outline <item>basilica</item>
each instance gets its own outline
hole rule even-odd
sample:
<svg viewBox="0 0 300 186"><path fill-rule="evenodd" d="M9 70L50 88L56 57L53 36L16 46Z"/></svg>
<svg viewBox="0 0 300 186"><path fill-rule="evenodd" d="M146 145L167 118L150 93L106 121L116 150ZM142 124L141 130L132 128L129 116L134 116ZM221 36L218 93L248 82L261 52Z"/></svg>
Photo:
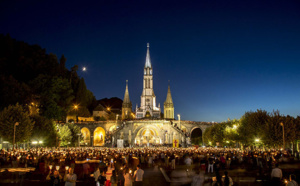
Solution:
<svg viewBox="0 0 300 186"><path fill-rule="evenodd" d="M154 92L153 73L153 67L150 58L150 46L148 42L147 47L146 58L143 73L143 87L140 105L136 105L135 111L132 111L132 102L130 102L128 81L126 81L126 85L122 108L122 115L118 121L118 114L115 121L111 120L105 121L98 121L75 123L81 128L81 132L83 136L83 140L79 143L82 145L91 146L111 146L115 147L138 146L150 146L161 145L178 147L179 146L185 146L190 144L190 135L194 129L199 129L203 132L209 125L202 123L204 122L182 121L180 119L180 115L178 115L176 120L174 116L174 106L171 94L170 86L169 84L163 108L164 114L162 112L160 105L156 103L156 97Z"/></svg>
<svg viewBox="0 0 300 186"><path fill-rule="evenodd" d="M161 119L161 111L160 104L156 105L156 97L154 93L153 84L153 70L150 58L149 43L147 43L147 48L146 59L144 68L143 87L143 91L142 91L140 107L136 106L135 114L135 118L137 119L150 118ZM122 119L126 119L130 118L130 114L132 113L131 108L132 110L132 104L130 101L128 87L128 81L126 81L126 87L122 108ZM166 100L164 104L164 118L167 119L174 119L174 107L171 94L170 87L171 86L169 86Z"/></svg>

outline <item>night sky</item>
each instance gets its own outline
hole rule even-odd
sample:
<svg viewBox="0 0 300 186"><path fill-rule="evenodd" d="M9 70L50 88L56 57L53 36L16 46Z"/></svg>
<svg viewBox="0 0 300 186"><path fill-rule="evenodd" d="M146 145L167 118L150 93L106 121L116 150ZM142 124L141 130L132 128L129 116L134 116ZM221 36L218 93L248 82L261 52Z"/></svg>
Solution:
<svg viewBox="0 0 300 186"><path fill-rule="evenodd" d="M253 1L210 0L198 1L146 1L142 0L122 1L107 0L101 1L71 1L67 2L42 0L36 1L13 1L3 0L0 4L0 33L5 34L9 33L11 37L32 44L37 44L47 49L47 53L55 53L59 58L63 53L67 59L67 65L69 69L76 64L81 68L86 65L87 71L78 71L79 76L84 77L88 89L92 91L97 99L116 97L123 99L126 83L128 79L130 96L134 110L136 104L140 104L140 97L142 93L143 71L145 62L147 41L150 43L150 53L154 76L154 91L161 109L166 98L169 79L175 108L175 115L181 114L181 120L204 121L214 121L218 122L241 117L247 111L261 109L271 112L278 109L281 114L295 116L300 115L300 1Z"/></svg>

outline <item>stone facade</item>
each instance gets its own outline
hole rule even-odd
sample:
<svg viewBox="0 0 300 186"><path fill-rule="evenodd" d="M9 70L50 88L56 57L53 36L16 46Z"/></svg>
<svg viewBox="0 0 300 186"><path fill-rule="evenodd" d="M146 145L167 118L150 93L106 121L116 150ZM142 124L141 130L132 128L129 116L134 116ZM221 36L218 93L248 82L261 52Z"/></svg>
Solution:
<svg viewBox="0 0 300 186"><path fill-rule="evenodd" d="M147 49L146 60L144 68L143 91L141 97L141 107L136 106L135 116L135 120L132 111L132 104L129 97L128 85L128 81L126 81L126 86L122 108L122 121L118 121L117 117L116 121L81 123L76 124L81 128L81 132L84 137L83 145L92 146L116 146L118 140L123 140L125 146L147 146L161 144L171 146L173 145L173 140L175 140L183 146L188 145L190 136L193 130L197 128L202 129L202 134L209 125L204 123L187 121L180 121L180 116L178 120L174 120L174 106L169 85L166 100L164 103L164 119L161 118L161 112L160 105L156 107L156 97L153 88L153 71L150 59L149 44L147 44ZM98 111L105 110L99 106Z"/></svg>
<svg viewBox="0 0 300 186"><path fill-rule="evenodd" d="M162 144L171 146L174 139L178 140L182 146L188 145L190 136L194 129L199 128L203 133L207 127L211 126L211 124L204 123L200 122L182 121L174 120L131 120L129 121L109 121L105 122L83 123L76 123L77 126L79 126L84 137L84 142L80 145L95 146L116 146L117 139L122 139L129 146L133 146L137 145L141 146L145 146L158 144ZM182 131L178 130L179 126Z"/></svg>

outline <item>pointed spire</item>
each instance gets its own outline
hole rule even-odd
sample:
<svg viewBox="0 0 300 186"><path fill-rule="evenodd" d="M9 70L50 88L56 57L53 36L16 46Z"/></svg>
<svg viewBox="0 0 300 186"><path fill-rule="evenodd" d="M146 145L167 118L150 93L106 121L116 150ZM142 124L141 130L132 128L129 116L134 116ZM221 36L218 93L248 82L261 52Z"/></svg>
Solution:
<svg viewBox="0 0 300 186"><path fill-rule="evenodd" d="M150 55L150 51L149 50L150 46L148 42L147 45L147 52L146 57L145 68L152 68L151 64Z"/></svg>
<svg viewBox="0 0 300 186"><path fill-rule="evenodd" d="M128 85L128 80L126 80L126 87L123 101L123 105L126 104L131 104L129 96Z"/></svg>
<svg viewBox="0 0 300 186"><path fill-rule="evenodd" d="M168 85L168 90L166 99L165 104L172 104L173 106L172 95L171 97L170 85Z"/></svg>

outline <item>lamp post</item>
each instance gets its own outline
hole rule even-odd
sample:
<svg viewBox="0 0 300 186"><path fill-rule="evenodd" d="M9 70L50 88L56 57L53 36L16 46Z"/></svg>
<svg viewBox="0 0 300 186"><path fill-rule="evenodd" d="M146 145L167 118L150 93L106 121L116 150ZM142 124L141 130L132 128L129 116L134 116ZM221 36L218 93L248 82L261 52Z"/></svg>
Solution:
<svg viewBox="0 0 300 186"><path fill-rule="evenodd" d="M285 142L284 129L284 125L282 121L280 124L282 126L283 132L283 149L285 149Z"/></svg>
<svg viewBox="0 0 300 186"><path fill-rule="evenodd" d="M256 140L255 138L255 142L256 148L257 146L260 141L261 140L257 138Z"/></svg>
<svg viewBox="0 0 300 186"><path fill-rule="evenodd" d="M16 122L14 125L14 130L13 143L13 151L15 148L15 136L16 126L20 125L19 124L19 122Z"/></svg>
<svg viewBox="0 0 300 186"><path fill-rule="evenodd" d="M74 105L74 108L76 112L76 123L78 123L78 105Z"/></svg>

